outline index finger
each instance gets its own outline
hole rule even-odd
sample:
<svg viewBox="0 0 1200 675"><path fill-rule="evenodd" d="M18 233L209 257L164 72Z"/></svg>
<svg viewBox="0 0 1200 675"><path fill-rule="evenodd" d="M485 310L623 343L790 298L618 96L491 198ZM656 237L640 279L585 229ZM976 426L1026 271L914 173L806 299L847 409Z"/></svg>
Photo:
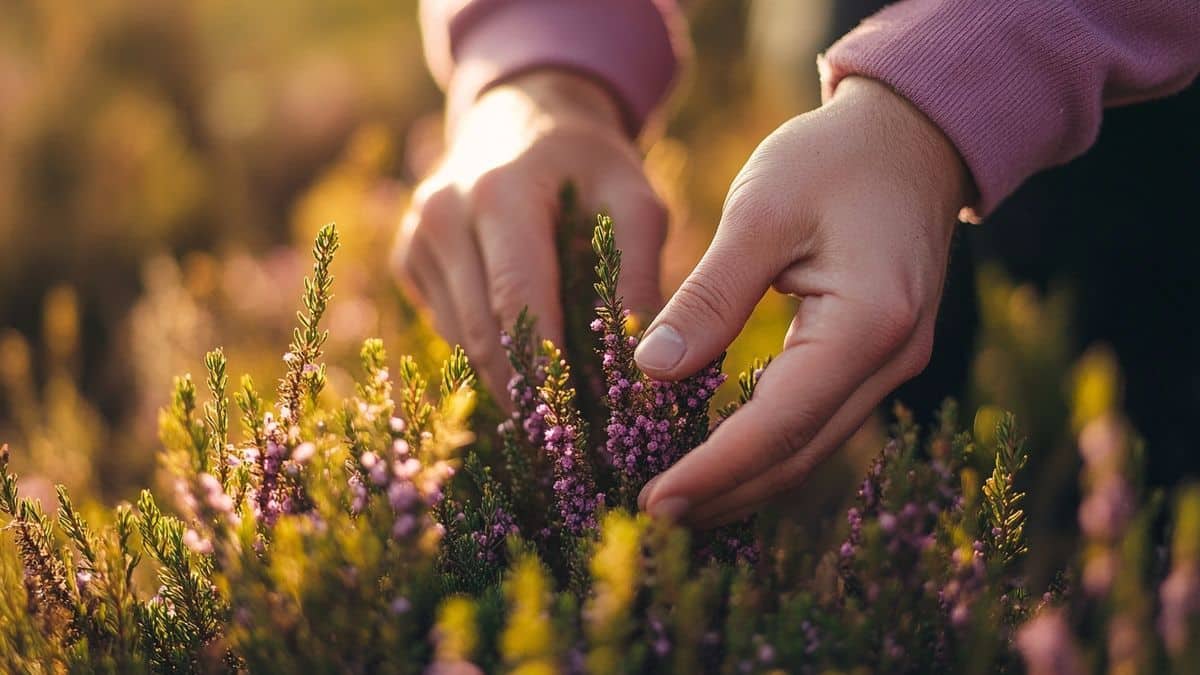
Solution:
<svg viewBox="0 0 1200 675"><path fill-rule="evenodd" d="M489 199L476 215L476 225L481 254L486 272L491 307L502 329L509 330L524 307L537 319L537 333L561 346L563 317L560 296L560 277L554 231L555 200L541 200L527 195L524 189Z"/></svg>

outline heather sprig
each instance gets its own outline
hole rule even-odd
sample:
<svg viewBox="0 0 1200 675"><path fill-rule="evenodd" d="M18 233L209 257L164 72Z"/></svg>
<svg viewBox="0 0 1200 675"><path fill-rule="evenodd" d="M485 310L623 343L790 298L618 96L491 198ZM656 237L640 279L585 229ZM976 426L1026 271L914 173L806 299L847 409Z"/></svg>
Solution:
<svg viewBox="0 0 1200 675"><path fill-rule="evenodd" d="M551 614L552 581L535 554L526 552L518 556L502 585L507 608L507 619L499 638L499 649L504 664L514 673L545 674L560 672L561 644L556 641L556 633Z"/></svg>
<svg viewBox="0 0 1200 675"><path fill-rule="evenodd" d="M615 243L614 224L610 218L600 215L593 233L592 246L597 259L595 289L600 301L591 328L599 337L598 352L605 381L604 403L608 410L605 450L607 458L619 478L621 504L629 509L635 505L636 496L646 482L669 467L708 436L709 429L708 402L725 379L721 371L722 356L693 376L677 382L658 381L644 376L633 361L639 338L627 332L629 315L617 290L621 272L621 254Z"/></svg>
<svg viewBox="0 0 1200 675"><path fill-rule="evenodd" d="M609 393L606 402L611 410L629 404L620 396L629 392L627 387L613 393L612 387L622 380L635 382L640 374L633 361L633 353L637 343L629 338L626 329L629 314L618 291L621 272L621 252L616 246L613 220L602 215L598 216L592 239L592 247L597 259L595 268L596 278L593 287L600 301L595 311L599 324L593 323L592 330L602 335L601 357Z"/></svg>
<svg viewBox="0 0 1200 675"><path fill-rule="evenodd" d="M196 418L197 400L197 388L190 374L175 378L170 406L160 413L159 424L159 436L167 451L163 458L173 474L179 476L210 471L212 462L209 451L210 437L203 422Z"/></svg>
<svg viewBox="0 0 1200 675"><path fill-rule="evenodd" d="M56 495L58 503L58 522L59 526L79 553L80 557L76 564L76 575L77 581L80 577L91 579L97 574L100 566L99 547L99 542L89 526L78 514L65 488L59 484L56 488Z"/></svg>
<svg viewBox="0 0 1200 675"><path fill-rule="evenodd" d="M120 672L137 671L145 661L137 631L137 612L139 604L133 584L133 574L141 558L140 552L131 549L136 521L127 504L116 508L113 526L100 534L96 534L75 508L65 488L57 486L58 520L60 528L78 554L74 567L74 587L80 612L78 624L81 632L86 638L91 660L100 663L111 663Z"/></svg>
<svg viewBox="0 0 1200 675"><path fill-rule="evenodd" d="M255 386L252 378L248 375L243 375L240 381L240 388L233 395L241 413L241 421L245 442L256 448L262 447L265 443L263 424L264 403Z"/></svg>
<svg viewBox="0 0 1200 675"><path fill-rule="evenodd" d="M8 447L0 448L0 475L5 479L0 494L0 512L13 516L10 525L23 564L25 608L31 621L26 627L35 629L61 652L50 651L48 643L42 651L45 658L69 663L72 669L94 669L116 672L144 672L146 661L136 619L139 606L132 577L141 557L133 544L134 520L127 505L116 508L112 525L97 533L81 516L63 486L57 486L57 525L78 557L57 546L53 523L34 500L18 499L15 476L7 473ZM16 673L38 660L35 653L26 653L26 666L11 669ZM17 634L0 630L0 645ZM11 654L0 655L0 663L10 663ZM10 622L8 627L15 631L21 628ZM31 636L25 634L26 646Z"/></svg>
<svg viewBox="0 0 1200 675"><path fill-rule="evenodd" d="M150 643L148 649L151 661L159 667L189 669L195 667L201 651L221 634L226 608L212 581L214 563L209 552L193 550L189 543L196 535L182 520L162 513L150 491L143 491L137 502L138 513L137 524L145 549L158 564L158 579L161 586L156 596L139 608L139 622Z"/></svg>
<svg viewBox="0 0 1200 675"><path fill-rule="evenodd" d="M539 390L546 380L546 359L540 350L535 331L535 321L526 308L520 312L510 332L503 333L500 339L514 373L508 384L508 393L514 409L511 420L505 424L519 429L533 448L540 448L545 430L544 414L539 410L540 402Z"/></svg>
<svg viewBox="0 0 1200 675"><path fill-rule="evenodd" d="M476 377L465 352L461 346L455 346L450 355L444 363L441 370L440 394L441 400L448 401L458 392L466 390L474 390L476 383Z"/></svg>
<svg viewBox="0 0 1200 675"><path fill-rule="evenodd" d="M1028 551L1024 538L1025 511L1020 506L1026 494L1015 489L1015 476L1027 463L1027 454L1024 441L1015 437L1015 419L1011 413L1004 413L997 423L995 432L996 440L995 460L992 475L983 483L982 490L987 506L986 515L990 528L985 534L985 541L991 553L1004 565L1008 565Z"/></svg>
<svg viewBox="0 0 1200 675"><path fill-rule="evenodd" d="M410 356L401 356L399 367L401 390L399 406L406 424L403 434L410 444L416 446L420 443L422 433L426 432L435 409L425 399L428 381L422 374L415 360Z"/></svg>
<svg viewBox="0 0 1200 675"><path fill-rule="evenodd" d="M431 637L435 647L433 671L438 673L442 669L460 672L474 672L475 667L470 663L478 646L477 621L478 606L472 599L462 596L453 596L443 601L439 608Z"/></svg>
<svg viewBox="0 0 1200 675"><path fill-rule="evenodd" d="M504 570L510 537L520 537L521 532L514 515L514 510L503 486L492 476L491 467L484 464L476 453L469 453L464 463L463 472L472 484L474 494L460 498L453 492L447 499L446 518L447 536L442 555L442 568L453 577L451 583L478 594L496 581Z"/></svg>
<svg viewBox="0 0 1200 675"><path fill-rule="evenodd" d="M316 237L313 252L313 276L304 278L304 290L302 298L303 310L297 312L298 327L294 328L292 342L284 358L287 370L279 385L281 423L292 424L299 417L304 391L314 400L325 385L325 365L318 362L322 354L322 348L328 337L328 331L320 328L320 324L330 299L333 280L330 268L340 241L336 227L331 223L321 228Z"/></svg>
<svg viewBox="0 0 1200 675"><path fill-rule="evenodd" d="M1135 493L1127 472L1132 463L1131 450L1127 432L1122 421L1111 415L1098 418L1088 423L1079 433L1079 447L1083 462L1082 482L1085 494L1078 508L1078 522L1086 543L1083 551L1082 588L1094 597L1103 597L1111 590L1119 568L1120 544L1136 514Z"/></svg>
<svg viewBox="0 0 1200 675"><path fill-rule="evenodd" d="M560 350L549 341L543 341L541 352L546 361L546 378L539 390L540 403L537 408L545 421L546 430L543 436L543 450L553 462L554 470L553 487L559 522L566 532L574 537L596 529L596 511L605 505L605 495L597 490L588 455L588 431L586 422L574 407L575 390L570 383L570 368Z"/></svg>
<svg viewBox="0 0 1200 675"><path fill-rule="evenodd" d="M646 526L645 521L613 510L605 515L600 527L600 540L589 564L593 592L583 611L584 625L589 647L586 657L587 671L602 673L637 673L645 655L641 648L633 647L631 640L636 627L634 603L641 583L642 534Z"/></svg>
<svg viewBox="0 0 1200 675"><path fill-rule="evenodd" d="M773 358L769 356L765 358L755 358L749 367L738 374L738 398L722 407L718 412L718 420L723 421L732 415L736 410L750 401L760 379Z"/></svg>
<svg viewBox="0 0 1200 675"><path fill-rule="evenodd" d="M229 460L232 455L228 437L229 418L228 413L229 408L226 390L228 384L227 361L222 349L218 348L207 353L205 357L205 363L207 374L207 385L212 398L204 407L204 417L209 439L208 444L215 452L214 462L216 474L223 488L227 489L231 488L231 465Z"/></svg>
<svg viewBox="0 0 1200 675"><path fill-rule="evenodd" d="M1158 628L1174 668L1178 673L1200 662L1200 486L1190 485L1179 494L1175 511L1173 541L1171 549L1171 571L1159 589L1160 613L1158 619Z"/></svg>
<svg viewBox="0 0 1200 675"><path fill-rule="evenodd" d="M0 512L11 518L8 525L18 549L24 572L24 589L27 595L29 613L37 619L40 629L54 639L70 644L79 638L80 618L77 613L75 598L70 585L68 568L54 540L52 523L42 510L39 502L19 497L16 476L8 473L10 454L8 445L2 445L0 450Z"/></svg>

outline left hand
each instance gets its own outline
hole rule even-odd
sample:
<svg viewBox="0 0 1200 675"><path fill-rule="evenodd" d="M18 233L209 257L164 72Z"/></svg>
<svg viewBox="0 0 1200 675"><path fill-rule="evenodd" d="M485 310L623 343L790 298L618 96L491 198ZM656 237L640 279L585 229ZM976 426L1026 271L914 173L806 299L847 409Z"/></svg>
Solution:
<svg viewBox="0 0 1200 675"><path fill-rule="evenodd" d="M568 180L576 186L582 209L593 212L607 208L622 225L616 236L625 253L626 273L621 280L621 290L632 309L653 311L659 307L659 257L667 226L667 212L645 176L641 154L622 124L617 103L605 88L582 76L554 69L528 72L487 91L456 119L448 120L448 150L437 170L419 185L397 236L393 266L409 290L430 309L437 329L449 342L462 344L485 385L505 404L504 390L512 371L499 345L500 330L509 328L525 306L537 318L539 335L561 344L563 331L559 268L555 243L560 191Z"/></svg>

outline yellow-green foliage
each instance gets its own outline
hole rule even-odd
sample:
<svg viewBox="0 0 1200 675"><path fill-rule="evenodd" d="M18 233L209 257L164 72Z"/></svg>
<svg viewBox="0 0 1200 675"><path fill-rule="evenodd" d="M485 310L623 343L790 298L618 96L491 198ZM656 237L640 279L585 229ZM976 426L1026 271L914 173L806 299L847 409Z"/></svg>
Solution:
<svg viewBox="0 0 1200 675"><path fill-rule="evenodd" d="M454 596L443 601L438 609L433 638L436 645L435 658L438 662L451 663L470 661L477 647L478 640L477 629L477 609L475 603L469 598L461 596Z"/></svg>
<svg viewBox="0 0 1200 675"><path fill-rule="evenodd" d="M60 672L65 669L66 659L62 644L57 642L38 625L35 615L28 611L29 602L24 584L21 563L14 546L8 539L0 539L0 671L7 673L19 673L26 672L39 675Z"/></svg>
<svg viewBox="0 0 1200 675"><path fill-rule="evenodd" d="M550 614L551 583L536 556L524 553L515 562L504 582L504 593L508 610L506 624L500 636L500 652L504 663L511 673L523 675L537 675L557 672L557 663L562 645L555 643L555 633Z"/></svg>
<svg viewBox="0 0 1200 675"><path fill-rule="evenodd" d="M641 537L645 527L645 521L620 512L612 512L606 515L601 525L601 539L588 566L593 580L593 594L584 609L586 633L591 647L587 656L588 668L593 672L613 673L623 671L622 665L631 657L628 652L630 635L634 627L632 606L638 590L641 573Z"/></svg>

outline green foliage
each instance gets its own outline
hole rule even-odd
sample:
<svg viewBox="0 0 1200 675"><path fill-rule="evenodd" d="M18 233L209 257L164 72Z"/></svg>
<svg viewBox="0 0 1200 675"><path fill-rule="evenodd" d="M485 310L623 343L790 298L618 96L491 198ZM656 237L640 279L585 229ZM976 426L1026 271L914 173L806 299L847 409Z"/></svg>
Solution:
<svg viewBox="0 0 1200 675"><path fill-rule="evenodd" d="M210 437L203 422L195 418L197 389L190 375L175 378L170 406L159 414L159 434L165 448L164 460L172 471L180 475L209 472L213 462L209 452Z"/></svg>
<svg viewBox="0 0 1200 675"><path fill-rule="evenodd" d="M260 447L264 444L263 431L263 402L254 385L252 378L248 375L243 375L240 384L240 389L234 393L234 398L242 414L241 420L243 432L247 440L256 447Z"/></svg>
<svg viewBox="0 0 1200 675"><path fill-rule="evenodd" d="M228 384L228 378L226 373L227 363L223 350L219 348L205 354L205 364L208 375L207 384L212 398L211 402L205 404L205 423L209 437L209 445L215 452L214 462L221 485L227 488L230 484L230 469L227 450L228 440L228 401L226 397L226 388Z"/></svg>
<svg viewBox="0 0 1200 675"><path fill-rule="evenodd" d="M593 287L602 304L603 311L601 319L621 320L622 303L617 288L621 267L621 252L616 246L612 219L603 215L597 217L597 222L592 239L592 247L597 257L595 269L597 279L594 283Z"/></svg>
<svg viewBox="0 0 1200 675"><path fill-rule="evenodd" d="M203 650L219 635L227 610L212 582L213 558L188 549L185 539L188 535L187 525L179 519L162 513L149 491L143 491L138 501L137 525L146 551L158 564L159 593L138 607L138 622L147 644L148 657L153 667L168 672L188 671L198 666Z"/></svg>
<svg viewBox="0 0 1200 675"><path fill-rule="evenodd" d="M750 401L757 386L759 380L772 359L771 357L755 358L747 369L740 372L737 379L738 387L738 398L722 407L718 413L718 419L723 420L729 417L740 407Z"/></svg>

